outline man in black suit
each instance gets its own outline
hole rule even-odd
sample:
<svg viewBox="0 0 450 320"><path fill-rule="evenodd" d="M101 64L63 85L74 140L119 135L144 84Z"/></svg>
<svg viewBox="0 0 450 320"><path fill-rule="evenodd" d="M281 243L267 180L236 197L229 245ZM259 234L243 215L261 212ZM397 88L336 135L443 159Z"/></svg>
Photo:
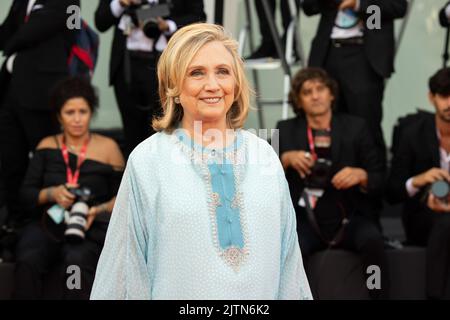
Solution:
<svg viewBox="0 0 450 320"><path fill-rule="evenodd" d="M383 238L377 225L378 209L373 201L381 196L384 177L384 167L379 154L375 151L372 137L363 119L349 115L332 113L332 105L337 95L337 85L324 70L317 68L307 68L300 71L293 79L290 97L297 117L279 122L277 126L279 130L279 155L286 173L292 199L297 215L299 241L305 260L314 252L328 248L342 248L358 252L362 257L365 275L367 267L371 265L379 266L381 273L381 289L368 291L372 298L386 298L388 293L388 269L385 256Z"/></svg>
<svg viewBox="0 0 450 320"><path fill-rule="evenodd" d="M80 5L80 0L14 0L9 13L4 21L0 26L0 49L6 58L0 73L2 97L0 103L0 144L3 169L1 173L6 187L8 207L11 216L16 217L20 212L18 197L18 192L28 164L28 155L43 138L58 131L58 127L48 106L48 92L56 82L68 75L67 61L70 45L73 38L73 31L67 28L68 13L67 8L72 5Z"/></svg>
<svg viewBox="0 0 450 320"><path fill-rule="evenodd" d="M381 126L382 116L382 104L384 89L384 81L394 72L394 19L401 18L406 14L407 6L407 0L303 0L303 9L306 15L322 14L316 35L312 43L309 60L309 65L325 68L332 77L338 81L341 93L337 109L365 118L374 137L377 148L381 153L386 160L386 149ZM380 9L380 26L373 26L372 11L368 10L374 4Z"/></svg>
<svg viewBox="0 0 450 320"><path fill-rule="evenodd" d="M429 79L429 100L434 105L436 112L415 117L400 133L398 145L394 151L388 185L388 200L393 203L404 202L402 218L408 244L423 246L427 246L427 296L433 299L450 298L450 283L448 283L450 256L450 207L447 199L437 199L430 191L430 186L435 182L441 180L450 182L449 166L450 156L450 68L443 68L436 73Z"/></svg>
<svg viewBox="0 0 450 320"><path fill-rule="evenodd" d="M203 0L191 0L187 1L177 0L170 1L171 5L170 16L159 18L158 28L146 32L146 28L140 28L136 27L137 22L132 20L129 9L141 0L101 0L95 14L95 25L102 33L114 26L114 36L111 53L109 76L109 82L113 87L121 115L126 143L126 152L127 156L134 148L139 143L154 133L151 124L152 117L159 114L160 109L156 69L158 59L170 36L177 30L186 25L206 20L203 5ZM162 0L143 0L152 4L170 2Z"/></svg>

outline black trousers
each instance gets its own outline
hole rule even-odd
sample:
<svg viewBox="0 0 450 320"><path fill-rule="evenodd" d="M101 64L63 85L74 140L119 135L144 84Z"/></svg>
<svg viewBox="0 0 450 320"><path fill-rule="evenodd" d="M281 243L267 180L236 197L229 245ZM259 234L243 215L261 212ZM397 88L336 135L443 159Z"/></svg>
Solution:
<svg viewBox="0 0 450 320"><path fill-rule="evenodd" d="M408 243L414 245L427 246L426 259L426 286L428 299L450 299L450 220L450 215L443 213L435 213L425 209L423 212L419 212L409 217L409 223L407 227Z"/></svg>
<svg viewBox="0 0 450 320"><path fill-rule="evenodd" d="M86 234L85 240L77 245L58 240L63 238L61 234L63 234L62 226L58 226L58 232L45 230L39 221L35 221L24 228L16 249L15 282L14 286L13 299L44 299L44 288L49 286L43 282L49 272L58 272L57 290L53 293L63 295L49 298L56 299L87 300L89 299L94 279L97 263L103 246L107 228L101 223L94 222ZM69 289L67 285L67 278L75 273L67 271L69 266L78 266L80 270L81 289Z"/></svg>
<svg viewBox="0 0 450 320"><path fill-rule="evenodd" d="M255 0L254 2L258 17L259 17L259 23L260 33L262 38L261 42L263 46L267 46L274 47L273 41L269 25L267 22L262 1L260 0ZM280 0L280 7L282 20L283 30L283 39L285 39L287 30L289 25L291 21L291 13L289 9L289 5L287 0ZM275 20L276 6L276 0L268 0L269 5L271 9L273 19ZM298 10L300 0L295 1ZM283 44L285 43L283 40Z"/></svg>
<svg viewBox="0 0 450 320"><path fill-rule="evenodd" d="M338 82L339 88L339 97L337 103L337 110L361 117L365 119L373 135L375 144L385 164L386 162L386 147L382 130L381 125L383 114L382 104L385 86L383 77L377 74L370 64L365 54L363 45L344 45L338 48L331 43L324 68Z"/></svg>
<svg viewBox="0 0 450 320"><path fill-rule="evenodd" d="M342 241L334 248L338 248L355 252L361 256L363 264L363 273L365 278L367 276L366 271L368 266L375 265L380 268L381 278L381 289L377 289L369 290L369 294L372 299L388 299L389 289L389 273L383 238L381 233L374 222L364 217L359 216L355 216L350 219L350 223L346 227ZM303 258L305 262L314 253L328 248L328 244L322 240L306 218L299 220L298 229L299 242L301 249Z"/></svg>
<svg viewBox="0 0 450 320"><path fill-rule="evenodd" d="M130 52L129 65L129 69L130 83L127 83L125 68L123 63L121 69L115 79L113 85L122 120L126 146L125 156L128 157L129 153L141 142L156 132L152 129L151 124L153 117L161 113L158 91L158 87L157 72L156 68L159 57L159 53L151 54L142 53L142 54Z"/></svg>
<svg viewBox="0 0 450 320"><path fill-rule="evenodd" d="M20 107L15 97L8 95L0 109L0 145L1 167L0 178L3 182L5 189L5 197L8 210L10 216L10 220L19 221L22 219L21 214L23 211L20 204L19 193L20 188L27 169L30 151L33 151L37 145L44 137L55 134L59 132L59 126L53 115L50 111L25 109Z"/></svg>

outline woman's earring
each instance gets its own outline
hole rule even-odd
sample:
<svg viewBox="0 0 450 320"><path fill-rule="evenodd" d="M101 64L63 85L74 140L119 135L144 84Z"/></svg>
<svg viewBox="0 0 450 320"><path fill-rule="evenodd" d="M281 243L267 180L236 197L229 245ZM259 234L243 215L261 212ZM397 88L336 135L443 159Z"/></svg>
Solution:
<svg viewBox="0 0 450 320"><path fill-rule="evenodd" d="M179 97L175 97L174 100L174 101L176 104L180 104L180 98Z"/></svg>

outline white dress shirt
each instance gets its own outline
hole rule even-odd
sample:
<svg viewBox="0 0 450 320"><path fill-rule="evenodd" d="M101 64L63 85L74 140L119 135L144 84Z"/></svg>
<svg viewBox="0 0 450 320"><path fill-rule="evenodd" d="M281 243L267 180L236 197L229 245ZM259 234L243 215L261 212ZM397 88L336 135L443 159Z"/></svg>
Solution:
<svg viewBox="0 0 450 320"><path fill-rule="evenodd" d="M363 21L359 21L359 23L353 27L348 29L339 28L336 23L335 25L332 30L331 36L331 39L346 39L356 37L362 37L363 35ZM337 15L336 18L336 22L345 14L342 10L339 10ZM354 11L359 11L360 7L360 0L357 0L356 6Z"/></svg>

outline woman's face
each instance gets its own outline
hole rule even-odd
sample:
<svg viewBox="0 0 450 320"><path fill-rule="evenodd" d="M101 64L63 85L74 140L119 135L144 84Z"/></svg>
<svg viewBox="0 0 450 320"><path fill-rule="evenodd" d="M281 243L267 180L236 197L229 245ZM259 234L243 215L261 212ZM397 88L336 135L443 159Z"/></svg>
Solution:
<svg viewBox="0 0 450 320"><path fill-rule="evenodd" d="M212 123L226 123L226 115L233 103L235 98L235 94L236 82L232 67L233 63L233 58L231 54L221 42L215 41L203 46L196 54L188 67L184 80L180 96L180 101L184 112L183 121L190 123L197 121Z"/></svg>
<svg viewBox="0 0 450 320"><path fill-rule="evenodd" d="M88 132L91 118L92 114L91 110L87 102L84 98L72 98L67 100L61 110L58 118L59 118L60 123L63 127L65 133L74 136L82 136Z"/></svg>

